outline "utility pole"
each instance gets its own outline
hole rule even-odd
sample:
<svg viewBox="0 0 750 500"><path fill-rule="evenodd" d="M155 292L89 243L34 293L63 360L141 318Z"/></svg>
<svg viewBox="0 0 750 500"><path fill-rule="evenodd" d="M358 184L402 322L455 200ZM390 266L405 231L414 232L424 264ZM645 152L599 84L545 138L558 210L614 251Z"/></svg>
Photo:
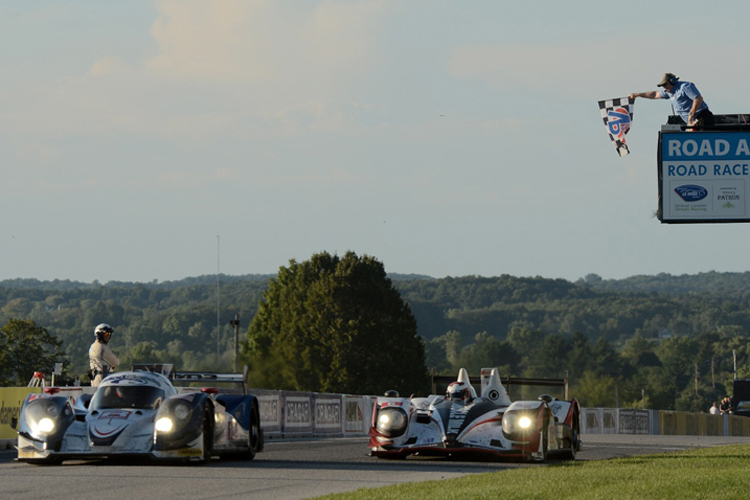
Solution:
<svg viewBox="0 0 750 500"><path fill-rule="evenodd" d="M695 395L697 396L699 393L699 376L698 363L695 363L694 368L694 375Z"/></svg>
<svg viewBox="0 0 750 500"><path fill-rule="evenodd" d="M234 319L230 323L234 329L234 364L233 369L234 373L238 373L238 355L239 347L238 349L239 341L239 334L240 318L239 313L236 313Z"/></svg>
<svg viewBox="0 0 750 500"><path fill-rule="evenodd" d="M615 408L619 408L619 398L618 389L617 385L615 385Z"/></svg>
<svg viewBox="0 0 750 500"><path fill-rule="evenodd" d="M217 235L217 274L216 278L217 288L217 363L220 356L221 325L220 316L220 296L221 298L220 289L220 237L221 236Z"/></svg>
<svg viewBox="0 0 750 500"><path fill-rule="evenodd" d="M712 388L714 389L716 388L715 379L715 372L714 357L712 357L711 360L711 372Z"/></svg>

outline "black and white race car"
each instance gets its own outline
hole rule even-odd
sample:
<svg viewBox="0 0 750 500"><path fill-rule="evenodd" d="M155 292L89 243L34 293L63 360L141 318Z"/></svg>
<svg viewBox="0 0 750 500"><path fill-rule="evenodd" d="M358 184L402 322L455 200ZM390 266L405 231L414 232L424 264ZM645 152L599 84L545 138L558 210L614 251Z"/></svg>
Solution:
<svg viewBox="0 0 750 500"><path fill-rule="evenodd" d="M164 374L147 371L115 372L105 378L93 394L80 394L73 404L71 397L61 395L58 388L47 388L40 394L30 394L26 397L15 425L18 435L18 460L33 463L59 463L67 459L109 458L118 456L145 457L158 459L205 462L215 455L251 459L263 448L264 441L260 422L258 401L253 395L237 394L220 394L217 389L178 389Z"/></svg>
<svg viewBox="0 0 750 500"><path fill-rule="evenodd" d="M420 398L404 398L391 391L383 397L378 397L373 412L369 446L371 455L382 458L404 458L409 455L428 455L458 457L518 457L526 460L543 461L550 455L573 460L581 447L580 434L580 407L575 398L569 401L559 400L545 394L536 400L511 402L496 369L492 369L480 396L478 398L466 370L461 368L457 380L449 385L445 396L436 395ZM524 379L514 379L515 383L523 383Z"/></svg>

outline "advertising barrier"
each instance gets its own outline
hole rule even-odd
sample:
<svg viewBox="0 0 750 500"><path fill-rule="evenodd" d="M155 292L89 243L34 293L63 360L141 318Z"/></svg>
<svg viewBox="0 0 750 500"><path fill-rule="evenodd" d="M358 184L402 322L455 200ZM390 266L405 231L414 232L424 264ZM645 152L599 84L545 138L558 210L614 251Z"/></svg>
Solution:
<svg viewBox="0 0 750 500"><path fill-rule="evenodd" d="M374 402L374 397L366 396L354 396L344 395L345 417L343 431L345 435L365 435L369 430Z"/></svg>
<svg viewBox="0 0 750 500"><path fill-rule="evenodd" d="M41 393L41 388L36 387L30 388L0 388L0 440L7 440L11 439L15 440L17 435L15 430L11 426L11 420L15 417L17 418L24 400L29 393Z"/></svg>
<svg viewBox="0 0 750 500"><path fill-rule="evenodd" d="M282 432L286 434L295 435L312 435L314 430L313 417L313 393L295 392L288 392L284 391L283 394L284 403L282 412L283 418Z"/></svg>
<svg viewBox="0 0 750 500"><path fill-rule="evenodd" d="M653 434L659 431L655 432L652 423L654 420L651 416L651 410L627 409L619 409L617 412L618 434Z"/></svg>
<svg viewBox="0 0 750 500"><path fill-rule="evenodd" d="M261 423L265 437L269 439L355 435L366 435L370 426L374 397L324 393L280 391L261 389L250 389L249 393L253 394L259 399Z"/></svg>
<svg viewBox="0 0 750 500"><path fill-rule="evenodd" d="M265 435L268 437L280 434L283 428L283 401L281 391L263 390L257 390L252 392L258 399L261 424Z"/></svg>
<svg viewBox="0 0 750 500"><path fill-rule="evenodd" d="M343 420L342 396L329 394L316 394L314 398L315 411L314 413L313 430L315 434L343 434Z"/></svg>

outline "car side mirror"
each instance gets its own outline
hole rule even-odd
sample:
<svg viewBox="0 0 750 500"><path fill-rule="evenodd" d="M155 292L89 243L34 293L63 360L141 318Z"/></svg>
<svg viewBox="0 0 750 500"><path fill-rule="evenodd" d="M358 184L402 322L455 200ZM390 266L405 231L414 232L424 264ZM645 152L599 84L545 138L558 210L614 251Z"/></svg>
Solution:
<svg viewBox="0 0 750 500"><path fill-rule="evenodd" d="M18 422L18 418L17 416L13 416L11 419L10 423L10 427L15 430L17 429Z"/></svg>

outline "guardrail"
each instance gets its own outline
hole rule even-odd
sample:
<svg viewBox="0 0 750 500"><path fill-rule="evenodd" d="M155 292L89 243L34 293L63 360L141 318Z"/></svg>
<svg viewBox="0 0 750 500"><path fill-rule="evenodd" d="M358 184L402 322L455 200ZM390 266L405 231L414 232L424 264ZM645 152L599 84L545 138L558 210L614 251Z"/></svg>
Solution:
<svg viewBox="0 0 750 500"><path fill-rule="evenodd" d="M581 434L640 434L663 435L743 436L750 436L750 418L746 417L730 415L713 415L705 413L695 413L671 411L628 409L598 408L582 408L581 423Z"/></svg>

